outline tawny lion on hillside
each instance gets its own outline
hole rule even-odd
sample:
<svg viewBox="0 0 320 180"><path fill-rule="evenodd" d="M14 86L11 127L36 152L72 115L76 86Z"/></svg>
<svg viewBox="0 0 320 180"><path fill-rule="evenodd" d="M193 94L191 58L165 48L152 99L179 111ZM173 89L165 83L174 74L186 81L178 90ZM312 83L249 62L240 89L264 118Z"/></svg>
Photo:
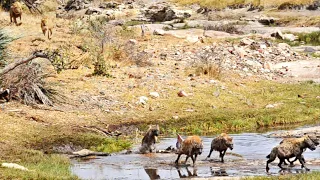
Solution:
<svg viewBox="0 0 320 180"><path fill-rule="evenodd" d="M49 20L47 17L43 17L41 20L41 28L44 35L45 37L47 32L47 35L48 39L51 39L53 33L52 33L54 26L52 22L50 21Z"/></svg>
<svg viewBox="0 0 320 180"><path fill-rule="evenodd" d="M21 20L22 12L22 6L20 2L15 2L11 5L10 10L10 20L11 24L13 21L17 26L22 24ZM18 25L17 20L18 16L20 18L20 22Z"/></svg>

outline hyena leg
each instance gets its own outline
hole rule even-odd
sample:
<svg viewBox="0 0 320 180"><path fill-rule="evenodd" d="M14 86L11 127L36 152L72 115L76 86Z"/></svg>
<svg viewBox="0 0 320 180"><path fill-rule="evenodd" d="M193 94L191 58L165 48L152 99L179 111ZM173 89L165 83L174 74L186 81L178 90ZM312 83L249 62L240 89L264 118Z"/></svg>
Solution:
<svg viewBox="0 0 320 180"><path fill-rule="evenodd" d="M286 160L281 158L280 158L279 157L280 161L278 165L281 169L285 169L282 167L282 163Z"/></svg>
<svg viewBox="0 0 320 180"><path fill-rule="evenodd" d="M187 163L189 156L189 155L186 156L185 165Z"/></svg>
<svg viewBox="0 0 320 180"><path fill-rule="evenodd" d="M266 171L269 172L269 168L270 169L268 165L270 165L268 164L272 162L276 159L276 155L272 152L270 154L269 160L267 160L266 167Z"/></svg>
<svg viewBox="0 0 320 180"><path fill-rule="evenodd" d="M178 154L178 156L175 162L175 164L178 164L181 154Z"/></svg>
<svg viewBox="0 0 320 180"><path fill-rule="evenodd" d="M194 159L193 155L190 156L193 162L193 165L195 165L195 157Z"/></svg>
<svg viewBox="0 0 320 180"><path fill-rule="evenodd" d="M226 152L226 150L220 152L221 161L223 164L224 160L224 156Z"/></svg>
<svg viewBox="0 0 320 180"><path fill-rule="evenodd" d="M310 169L305 166L304 157L301 155L300 155L296 157L298 158L298 159L301 164L301 168L305 168L308 172Z"/></svg>
<svg viewBox="0 0 320 180"><path fill-rule="evenodd" d="M194 160L193 164L195 165L197 157L197 154L195 154Z"/></svg>
<svg viewBox="0 0 320 180"><path fill-rule="evenodd" d="M207 158L211 158L210 157L213 151L213 147L212 149L211 147L209 155L208 154Z"/></svg>

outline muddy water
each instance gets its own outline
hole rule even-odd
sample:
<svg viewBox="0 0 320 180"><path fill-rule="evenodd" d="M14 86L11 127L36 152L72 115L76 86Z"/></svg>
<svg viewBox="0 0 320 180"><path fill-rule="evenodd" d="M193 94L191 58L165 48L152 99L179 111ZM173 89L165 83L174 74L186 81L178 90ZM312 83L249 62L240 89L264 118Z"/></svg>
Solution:
<svg viewBox="0 0 320 180"><path fill-rule="evenodd" d="M115 154L109 157L104 157L87 161L74 161L71 168L73 173L82 179L154 179L158 178L163 179L174 179L186 177L201 177L205 178L212 177L219 177L223 176L234 177L262 175L266 175L265 170L266 155L270 153L271 149L279 143L282 139L271 138L267 138L265 134L247 133L245 134L236 134L231 136L234 138L234 148L232 151L228 150L225 159L225 163L220 163L218 152L214 152L209 160L205 160L208 154L212 137L202 137L204 142L204 149L203 154L199 156L196 167L194 169L190 158L187 164L183 163L185 158L182 156L182 164L178 167L174 165L174 161L178 155L172 154L160 154L162 153L144 155L138 154L132 154L128 155L120 154ZM306 165L312 170L320 170L320 148L314 151L307 150L304 154L308 164ZM171 145L174 146L176 142L176 138L163 138L157 146L158 149L164 149ZM301 173L302 171L298 162L296 162L294 167L280 173ZM277 166L277 159L274 163L270 164L270 171L272 175L278 175L280 170Z"/></svg>

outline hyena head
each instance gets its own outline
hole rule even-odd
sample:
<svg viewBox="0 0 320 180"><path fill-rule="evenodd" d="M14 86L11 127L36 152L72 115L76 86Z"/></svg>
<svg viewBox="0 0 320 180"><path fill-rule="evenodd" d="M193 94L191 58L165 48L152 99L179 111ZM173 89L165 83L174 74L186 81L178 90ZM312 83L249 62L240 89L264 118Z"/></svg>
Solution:
<svg viewBox="0 0 320 180"><path fill-rule="evenodd" d="M203 151L203 145L202 140L200 143L194 144L193 150L193 154L196 154L201 155Z"/></svg>
<svg viewBox="0 0 320 180"><path fill-rule="evenodd" d="M319 140L315 134L309 134L308 136L312 142L313 142L315 146L318 146L320 144Z"/></svg>
<svg viewBox="0 0 320 180"><path fill-rule="evenodd" d="M229 134L223 133L222 132L221 137L222 135L225 140L226 146L231 150L233 150L233 138L228 135Z"/></svg>
<svg viewBox="0 0 320 180"><path fill-rule="evenodd" d="M155 139L156 141L156 138L159 134L159 130L160 132L159 127L158 125L153 126L155 125L150 125L148 131L147 132L147 136Z"/></svg>
<svg viewBox="0 0 320 180"><path fill-rule="evenodd" d="M308 148L313 151L314 149L315 151L316 147L314 143L307 134L306 136L305 134L304 139L304 144L306 148Z"/></svg>

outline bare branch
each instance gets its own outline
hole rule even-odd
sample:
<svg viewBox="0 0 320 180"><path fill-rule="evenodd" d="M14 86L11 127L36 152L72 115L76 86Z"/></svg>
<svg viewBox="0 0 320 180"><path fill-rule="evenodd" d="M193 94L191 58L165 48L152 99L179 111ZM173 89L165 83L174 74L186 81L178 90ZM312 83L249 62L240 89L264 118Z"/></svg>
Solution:
<svg viewBox="0 0 320 180"><path fill-rule="evenodd" d="M48 58L48 56L44 53L40 51L41 52L34 52L32 56L28 57L28 58L15 61L12 63L11 63L1 70L0 71L0 76L2 76L10 71L14 69L18 66L22 64L28 63L30 61L34 59L39 57L44 58Z"/></svg>

